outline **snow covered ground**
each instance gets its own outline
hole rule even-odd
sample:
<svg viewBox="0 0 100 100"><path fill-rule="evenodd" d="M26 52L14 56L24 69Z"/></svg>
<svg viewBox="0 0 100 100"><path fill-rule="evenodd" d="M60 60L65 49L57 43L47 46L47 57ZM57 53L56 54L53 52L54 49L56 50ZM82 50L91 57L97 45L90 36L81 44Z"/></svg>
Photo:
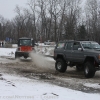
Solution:
<svg viewBox="0 0 100 100"><path fill-rule="evenodd" d="M6 57L7 58L12 57L10 58L15 58L15 54L16 48L0 48L0 57Z"/></svg>
<svg viewBox="0 0 100 100"><path fill-rule="evenodd" d="M0 77L0 99L3 100L90 100L88 99L95 100L100 100L100 94L90 94L77 91L61 87L50 84L43 82L38 81L25 78L21 78L20 76L16 76L6 75L2 74L4 75Z"/></svg>
<svg viewBox="0 0 100 100"><path fill-rule="evenodd" d="M28 79L28 78L21 77L18 75L13 76L9 74L6 74L1 72L0 75L0 100L90 100L88 99L95 100L100 100L100 96L99 92L98 94L80 92L80 91L73 90L66 88L58 86L41 81L32 79ZM5 61L7 62L10 60L5 57L9 58L8 57L14 58L14 56L16 48L0 48L0 63L5 62ZM86 85L84 86L91 87L100 88L100 85L98 84L92 84L88 83L83 85ZM12 60L9 61L13 62L12 61Z"/></svg>

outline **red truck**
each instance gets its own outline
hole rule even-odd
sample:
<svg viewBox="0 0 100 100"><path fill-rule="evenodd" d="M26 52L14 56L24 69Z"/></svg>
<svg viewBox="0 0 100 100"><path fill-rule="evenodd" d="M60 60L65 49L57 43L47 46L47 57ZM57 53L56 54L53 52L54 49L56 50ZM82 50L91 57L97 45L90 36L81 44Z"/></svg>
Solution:
<svg viewBox="0 0 100 100"><path fill-rule="evenodd" d="M18 47L15 53L15 58L22 57L23 56L26 60L28 56L29 58L29 53L32 51L34 51L34 48L35 44L33 39L32 38L22 37L23 38L19 38L18 41Z"/></svg>

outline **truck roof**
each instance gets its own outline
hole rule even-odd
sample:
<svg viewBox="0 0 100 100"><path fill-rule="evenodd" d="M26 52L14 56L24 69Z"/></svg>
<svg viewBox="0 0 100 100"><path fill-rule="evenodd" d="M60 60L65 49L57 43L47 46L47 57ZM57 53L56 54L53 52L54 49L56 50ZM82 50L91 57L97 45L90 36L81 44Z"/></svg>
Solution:
<svg viewBox="0 0 100 100"><path fill-rule="evenodd" d="M89 41L77 40L65 40L63 41L58 41L61 42L97 42L95 41Z"/></svg>
<svg viewBox="0 0 100 100"><path fill-rule="evenodd" d="M34 38L22 37L20 38L18 39L32 39Z"/></svg>

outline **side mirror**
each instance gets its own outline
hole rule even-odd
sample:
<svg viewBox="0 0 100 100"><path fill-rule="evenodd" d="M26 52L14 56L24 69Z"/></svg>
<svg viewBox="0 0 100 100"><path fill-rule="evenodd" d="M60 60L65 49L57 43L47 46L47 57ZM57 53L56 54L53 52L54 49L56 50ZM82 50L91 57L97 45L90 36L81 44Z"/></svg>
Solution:
<svg viewBox="0 0 100 100"><path fill-rule="evenodd" d="M79 51L83 51L83 49L82 48L78 48Z"/></svg>

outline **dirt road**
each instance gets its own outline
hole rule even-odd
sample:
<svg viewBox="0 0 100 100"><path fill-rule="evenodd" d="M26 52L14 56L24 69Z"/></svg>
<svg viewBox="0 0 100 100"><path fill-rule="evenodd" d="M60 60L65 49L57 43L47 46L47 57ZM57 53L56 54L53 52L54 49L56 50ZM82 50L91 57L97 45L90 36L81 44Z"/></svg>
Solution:
<svg viewBox="0 0 100 100"><path fill-rule="evenodd" d="M54 62L51 58L45 57L45 59L38 59L38 62L36 63L31 59L7 59L5 58L1 59L0 64L0 73L2 76L2 73L12 74L12 75L14 74L30 78L32 79L44 81L49 83L53 85L57 85L68 88L81 91L91 93L100 93L100 71L96 72L95 77L90 79L86 79L84 76L83 72L80 72L76 71L75 67L71 68L68 67L66 72L64 73L60 73L56 71L54 66L55 64L55 60ZM42 63L39 63L40 62Z"/></svg>

